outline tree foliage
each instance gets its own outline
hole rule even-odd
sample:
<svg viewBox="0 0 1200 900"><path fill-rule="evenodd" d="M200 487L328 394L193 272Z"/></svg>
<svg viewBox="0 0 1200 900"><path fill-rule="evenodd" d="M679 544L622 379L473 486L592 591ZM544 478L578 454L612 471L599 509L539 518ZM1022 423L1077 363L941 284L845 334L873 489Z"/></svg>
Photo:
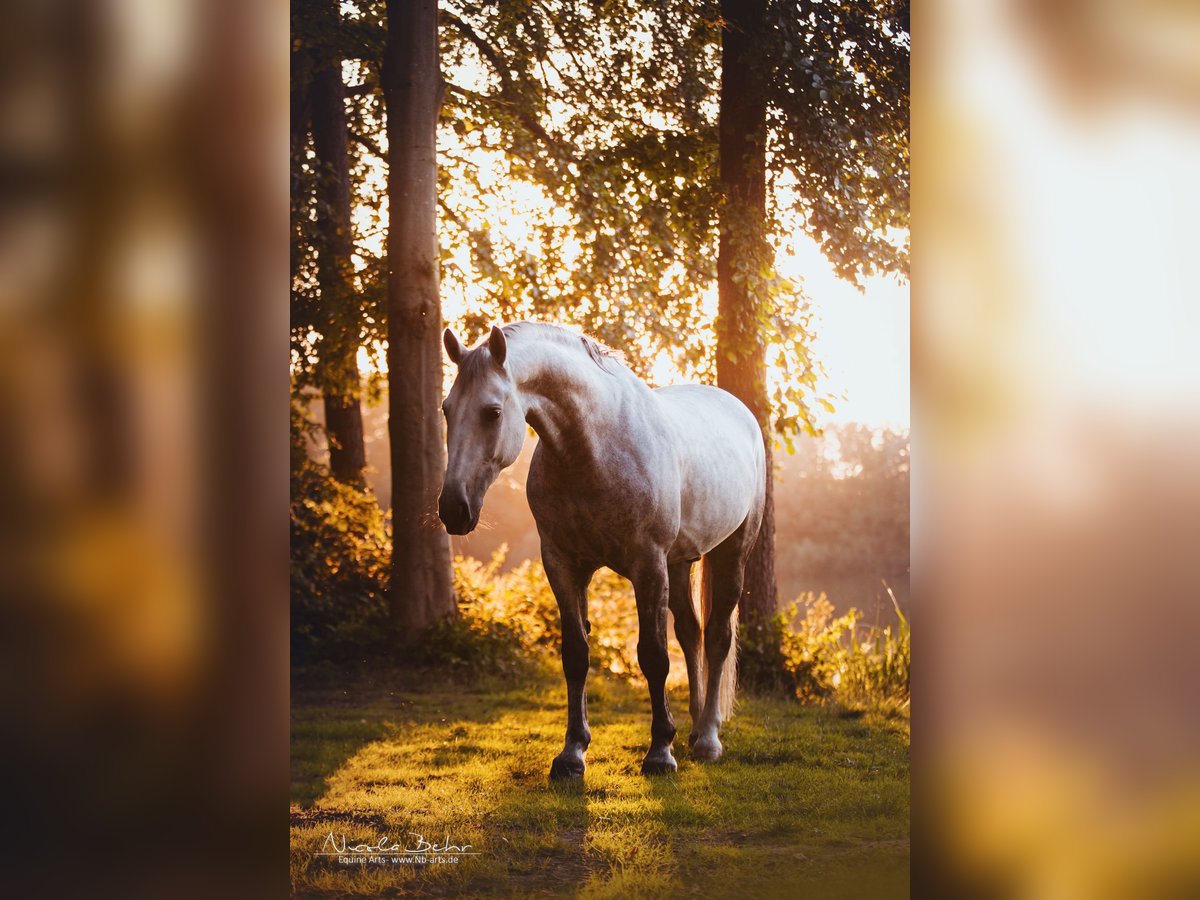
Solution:
<svg viewBox="0 0 1200 900"><path fill-rule="evenodd" d="M497 319L546 318L573 323L624 352L643 376L662 352L686 373L713 380L717 222L717 97L720 84L718 3L713 0L443 0L440 31L446 88L439 139L443 292L462 301L461 329L473 337ZM776 427L786 435L814 424L820 370L811 348L811 315L802 284L779 275L772 257L804 233L815 239L839 275L858 284L873 274L907 272L908 172L908 4L899 0L848 2L769 0L767 36L753 62L768 74L768 253L747 277L759 299L759 322L775 377L771 397ZM349 101L356 197L357 289L363 305L362 342L370 349L382 338L383 262L368 250L381 230L386 208L380 171L386 147L379 79L384 33L382 3L372 0L348 2L337 25L312 40L339 48L354 74ZM294 319L294 360L304 361L313 332L303 314Z"/></svg>
<svg viewBox="0 0 1200 900"><path fill-rule="evenodd" d="M717 95L720 85L718 4L701 0L596 3L568 2L446 3L443 34L451 74L483 69L483 84L448 87L447 123L454 136L443 173L448 221L448 257L455 239L468 243L472 266L451 276L484 290L468 325L481 330L494 315L566 318L627 352L642 371L663 350L685 371L713 378L712 320L720 194L717 183ZM775 424L785 434L811 426L820 365L811 352L811 316L801 284L779 276L772 257L802 231L815 238L839 274L858 283L874 273L907 271L907 4L774 1L768 4L768 34L752 64L763 68L768 86L769 249L741 276L756 295L758 324L771 366L780 374L772 388ZM472 215L471 202L517 183L534 186L552 210L531 232L514 237ZM495 185L482 181L470 161L485 151L504 156L505 182Z"/></svg>
<svg viewBox="0 0 1200 900"><path fill-rule="evenodd" d="M715 135L712 109L715 29L711 17L695 16L692 5L617 3L464 4L447 14L444 32L451 72L480 67L488 76L481 89L449 87L448 118L461 152L447 151L446 180L469 188L446 192L448 205L466 199L452 214L463 223L474 271L461 275L483 281L476 319L466 324L482 327L490 316L566 319L627 352L635 367L643 367L659 349L669 349L679 362L697 369L706 362L702 293L715 277L711 238L715 224ZM489 190L466 161L478 152L503 152L505 177L530 185L542 203L533 233L515 239L472 213L472 201Z"/></svg>
<svg viewBox="0 0 1200 900"><path fill-rule="evenodd" d="M378 213L384 188L376 170L380 152L371 135L383 128L382 100L374 67L361 65L364 54L373 59L382 54L382 26L353 21L339 12L336 0L293 0L291 5L292 65L291 251L292 265L291 306L291 359L295 393L311 389L357 397L361 389L356 373L345 367L323 365L330 342L349 342L367 349L378 360L378 342L386 337L383 312L386 286L382 254L370 253L373 238L383 231ZM316 71L332 62L374 79L351 85L346 109L351 140L348 147L354 211L350 239L353 268L344 275L346 290L338 297L321 290L319 261L331 238L319 225L332 214L319 186L332 175L317 158L308 121L311 114L309 92ZM377 375L366 384L368 399L377 394L381 384Z"/></svg>
<svg viewBox="0 0 1200 900"><path fill-rule="evenodd" d="M908 148L909 48L907 0L877 0L873 2L813 2L809 0L773 0L768 9L769 41L764 50L764 64L770 66L769 155L777 205L776 231L783 228L793 212L806 232L817 241L839 275L855 283L878 272L907 272L909 179Z"/></svg>

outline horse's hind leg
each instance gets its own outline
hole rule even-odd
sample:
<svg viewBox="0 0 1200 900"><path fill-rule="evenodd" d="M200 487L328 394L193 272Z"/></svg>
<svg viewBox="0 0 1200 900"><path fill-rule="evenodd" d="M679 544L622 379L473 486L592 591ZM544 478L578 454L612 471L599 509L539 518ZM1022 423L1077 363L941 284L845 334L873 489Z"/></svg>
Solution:
<svg viewBox="0 0 1200 900"><path fill-rule="evenodd" d="M748 522L709 553L706 563L711 567L711 606L704 629L704 650L706 657L707 681L704 706L700 721L694 729L693 755L698 759L712 761L720 758L723 749L717 734L723 720L721 689L724 667L734 662L728 660L734 637L731 619L742 592L745 560L757 531L757 522L751 536Z"/></svg>
<svg viewBox="0 0 1200 900"><path fill-rule="evenodd" d="M671 748L676 731L667 700L665 684L669 669L666 624L669 589L668 573L665 558L656 557L647 560L632 573L639 620L638 660L649 687L652 710L651 747L642 764L643 774L662 774L675 771L677 767Z"/></svg>
<svg viewBox="0 0 1200 900"><path fill-rule="evenodd" d="M702 711L704 692L700 626L693 601L690 581L692 564L685 561L669 565L669 605L674 618L675 633L685 656L689 688L689 711L693 728L693 736Z"/></svg>
<svg viewBox="0 0 1200 900"><path fill-rule="evenodd" d="M586 711L586 678L589 666L588 625L586 618L586 593L593 571L574 563L544 546L543 562L547 577L559 607L562 633L562 664L568 693L568 719L564 749L552 762L550 779L581 778L585 768L584 756L591 738Z"/></svg>

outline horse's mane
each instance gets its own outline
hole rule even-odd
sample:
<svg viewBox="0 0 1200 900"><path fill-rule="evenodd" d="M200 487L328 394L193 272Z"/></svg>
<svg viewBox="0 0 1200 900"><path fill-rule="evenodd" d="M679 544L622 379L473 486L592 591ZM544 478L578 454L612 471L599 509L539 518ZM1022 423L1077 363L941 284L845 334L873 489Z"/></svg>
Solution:
<svg viewBox="0 0 1200 900"><path fill-rule="evenodd" d="M540 338L550 340L565 346L582 347L590 359L603 370L611 372L613 362L619 367L626 363L622 351L611 348L584 334L566 327L550 323L521 321L502 326L502 330L506 337L527 334L533 334Z"/></svg>

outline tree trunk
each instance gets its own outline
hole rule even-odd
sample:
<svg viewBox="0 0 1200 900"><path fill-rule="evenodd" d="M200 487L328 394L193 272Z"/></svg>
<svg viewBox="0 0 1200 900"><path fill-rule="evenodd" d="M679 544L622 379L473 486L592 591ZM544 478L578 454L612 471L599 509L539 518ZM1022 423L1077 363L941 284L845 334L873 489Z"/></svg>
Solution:
<svg viewBox="0 0 1200 900"><path fill-rule="evenodd" d="M446 463L440 402L442 394L441 331L436 203L437 178L436 128L443 87L439 60L436 0L388 0L388 40L383 71L384 92L387 109L389 225L388 240L388 307L389 429L391 448L393 532L394 539L391 602L393 621L401 644L410 644L434 621L457 613L452 591L449 538L437 519L436 502Z"/></svg>
<svg viewBox="0 0 1200 900"><path fill-rule="evenodd" d="M318 279L324 316L321 355L321 378L332 475L344 483L364 484L365 452L357 360L359 341L359 303L353 289L351 195L345 97L340 58L324 58L316 65L308 92L314 150L317 162L317 218L320 241L318 252ZM336 16L336 7L331 7L330 14Z"/></svg>
<svg viewBox="0 0 1200 900"><path fill-rule="evenodd" d="M746 567L743 595L739 603L741 621L751 626L765 621L777 611L774 547L773 469L769 398L765 380L765 351L758 322L759 298L755 285L763 267L770 259L766 236L766 76L761 55L765 0L722 0L722 77L719 114L719 177L722 194L718 259L717 384L735 395L751 409L763 429L766 452L766 503L761 531Z"/></svg>
<svg viewBox="0 0 1200 900"><path fill-rule="evenodd" d="M291 251L291 282L295 280L300 268L301 256L297 251L296 240L305 206L302 196L300 169L305 151L308 134L308 79L306 67L307 59L306 53L293 47L290 53L290 154L289 161L290 183L290 226L293 237Z"/></svg>

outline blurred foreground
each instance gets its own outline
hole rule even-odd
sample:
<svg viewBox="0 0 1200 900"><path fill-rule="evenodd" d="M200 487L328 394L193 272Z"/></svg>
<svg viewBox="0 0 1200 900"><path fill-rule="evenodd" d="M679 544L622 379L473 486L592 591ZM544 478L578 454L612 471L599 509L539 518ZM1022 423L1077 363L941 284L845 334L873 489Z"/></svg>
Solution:
<svg viewBox="0 0 1200 900"><path fill-rule="evenodd" d="M915 27L914 180L914 593L921 598L916 689L918 824L925 826L918 889L967 896L1055 898L1200 896L1200 680L1197 528L1200 523L1200 300L1195 265L1200 226L1200 7L1186 3L941 1L920 5Z"/></svg>
<svg viewBox="0 0 1200 900"><path fill-rule="evenodd" d="M27 2L6 3L0 11L0 184L0 417L5 427L0 458L0 554L4 600L0 610L0 740L9 772L3 874L5 896L78 896L84 882L90 896L266 896L286 893L284 809L287 759L287 548L283 512L287 502L287 5L230 3Z"/></svg>

